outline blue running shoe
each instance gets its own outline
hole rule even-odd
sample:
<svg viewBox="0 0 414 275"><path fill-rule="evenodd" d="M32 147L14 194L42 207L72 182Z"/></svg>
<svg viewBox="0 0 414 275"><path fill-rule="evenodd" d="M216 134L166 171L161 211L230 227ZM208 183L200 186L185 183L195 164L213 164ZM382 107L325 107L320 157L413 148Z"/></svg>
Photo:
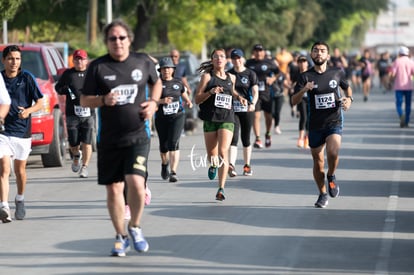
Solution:
<svg viewBox="0 0 414 275"><path fill-rule="evenodd" d="M339 190L339 185L335 182L336 180L335 176L328 176L328 189L329 195L333 198L334 198L338 197L340 189Z"/></svg>
<svg viewBox="0 0 414 275"><path fill-rule="evenodd" d="M149 248L149 244L148 243L145 239L142 232L142 229L138 227L129 227L128 230L133 242L135 250L139 252L147 252Z"/></svg>
<svg viewBox="0 0 414 275"><path fill-rule="evenodd" d="M322 194L320 194L317 201L315 203L315 207L318 208L325 208L328 204L328 194L326 193Z"/></svg>
<svg viewBox="0 0 414 275"><path fill-rule="evenodd" d="M129 239L127 238L125 238L118 234L116 237L116 241L115 242L114 247L111 252L111 256L123 257L127 255L125 254L130 250Z"/></svg>
<svg viewBox="0 0 414 275"><path fill-rule="evenodd" d="M216 178L217 172L217 167L215 166L210 166L208 170L208 176L210 180L214 180Z"/></svg>

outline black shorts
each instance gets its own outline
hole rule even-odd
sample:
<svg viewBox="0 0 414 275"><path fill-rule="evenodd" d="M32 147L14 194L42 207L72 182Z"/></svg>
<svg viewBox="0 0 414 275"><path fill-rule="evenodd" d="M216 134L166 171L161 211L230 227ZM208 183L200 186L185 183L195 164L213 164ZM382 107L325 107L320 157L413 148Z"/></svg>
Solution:
<svg viewBox="0 0 414 275"><path fill-rule="evenodd" d="M78 146L81 142L87 144L91 144L92 141L93 129L95 121L92 116L83 118L76 116L66 116L66 124L68 136L68 142L71 147Z"/></svg>
<svg viewBox="0 0 414 275"><path fill-rule="evenodd" d="M314 130L310 130L308 135L309 139L309 146L312 148L316 148L326 143L326 138L332 134L336 134L342 136L343 130L341 126L337 126L333 128Z"/></svg>
<svg viewBox="0 0 414 275"><path fill-rule="evenodd" d="M262 111L269 113L272 113L272 107L273 101L271 96L269 92L263 91L264 92L259 92L259 95L258 100L255 106L255 112Z"/></svg>
<svg viewBox="0 0 414 275"><path fill-rule="evenodd" d="M98 185L107 185L125 180L125 175L140 175L146 179L148 174L147 171L147 164L150 147L150 139L145 138L138 143L127 147L123 147L119 148L115 147L109 148L98 148L97 156L98 176Z"/></svg>

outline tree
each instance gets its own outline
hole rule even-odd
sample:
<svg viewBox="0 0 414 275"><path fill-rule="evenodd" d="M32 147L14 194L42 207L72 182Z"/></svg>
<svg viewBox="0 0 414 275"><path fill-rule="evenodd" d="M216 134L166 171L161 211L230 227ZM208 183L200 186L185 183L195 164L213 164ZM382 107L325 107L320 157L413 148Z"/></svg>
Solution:
<svg viewBox="0 0 414 275"><path fill-rule="evenodd" d="M12 19L17 11L23 0L4 0L0 1L0 17L1 21L6 20Z"/></svg>

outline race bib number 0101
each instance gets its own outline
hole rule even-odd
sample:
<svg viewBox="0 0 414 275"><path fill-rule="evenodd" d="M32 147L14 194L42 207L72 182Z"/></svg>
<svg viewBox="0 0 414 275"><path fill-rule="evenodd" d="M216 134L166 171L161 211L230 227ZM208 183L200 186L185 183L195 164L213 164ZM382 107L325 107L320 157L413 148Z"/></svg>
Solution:
<svg viewBox="0 0 414 275"><path fill-rule="evenodd" d="M129 84L125 85L120 85L112 89L111 88L111 93L115 93L117 96L117 101L116 105L118 105L133 104L138 93L138 85L136 84Z"/></svg>
<svg viewBox="0 0 414 275"><path fill-rule="evenodd" d="M214 103L216 107L220 108L229 109L229 111L232 107L232 97L231 95L223 94L216 94L215 97L215 103Z"/></svg>
<svg viewBox="0 0 414 275"><path fill-rule="evenodd" d="M318 109L324 109L335 108L336 106L335 98L334 93L330 93L326 94L321 94L315 95L315 108Z"/></svg>

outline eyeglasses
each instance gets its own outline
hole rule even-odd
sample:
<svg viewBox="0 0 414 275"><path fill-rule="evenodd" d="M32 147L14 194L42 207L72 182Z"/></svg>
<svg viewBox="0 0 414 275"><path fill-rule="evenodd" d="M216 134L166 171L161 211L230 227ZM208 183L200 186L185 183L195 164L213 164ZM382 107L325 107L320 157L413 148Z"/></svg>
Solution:
<svg viewBox="0 0 414 275"><path fill-rule="evenodd" d="M222 58L220 59L224 59L227 57L224 55L219 55L221 54L217 55L216 54L212 56L213 59L217 59Z"/></svg>
<svg viewBox="0 0 414 275"><path fill-rule="evenodd" d="M114 42L118 40L119 39L121 41L125 40L127 37L128 36L120 36L118 37L114 36L110 36L112 37L108 37L108 40L112 42Z"/></svg>
<svg viewBox="0 0 414 275"><path fill-rule="evenodd" d="M175 55L174 57L172 54L171 58L178 58L180 56Z"/></svg>

